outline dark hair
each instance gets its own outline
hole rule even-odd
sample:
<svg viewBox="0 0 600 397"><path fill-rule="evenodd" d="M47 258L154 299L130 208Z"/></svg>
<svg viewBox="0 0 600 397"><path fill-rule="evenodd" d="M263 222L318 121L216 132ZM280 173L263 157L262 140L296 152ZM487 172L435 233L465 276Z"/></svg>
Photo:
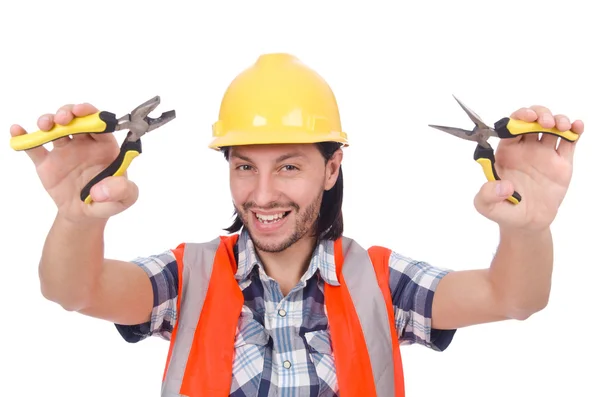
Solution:
<svg viewBox="0 0 600 397"><path fill-rule="evenodd" d="M341 163L337 180L333 187L329 190L324 192L315 231L319 239L330 240L335 240L342 236L343 230L343 217L342 213L343 191L343 177ZM341 147L339 143L335 142L321 142L316 144L325 161L328 162L336 151ZM238 231L243 227L243 223L234 208L234 221L229 227L224 230L230 233L234 233ZM224 146L221 150L224 154L226 160L229 160L229 148Z"/></svg>

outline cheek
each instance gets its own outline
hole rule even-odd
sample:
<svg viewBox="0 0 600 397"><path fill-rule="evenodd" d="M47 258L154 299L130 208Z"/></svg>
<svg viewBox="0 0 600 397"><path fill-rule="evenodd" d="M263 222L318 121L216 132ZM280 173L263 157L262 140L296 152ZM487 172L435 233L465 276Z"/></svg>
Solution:
<svg viewBox="0 0 600 397"><path fill-rule="evenodd" d="M230 178L230 189L232 198L236 205L240 205L247 201L253 189L249 181L245 180L241 180L238 178Z"/></svg>
<svg viewBox="0 0 600 397"><path fill-rule="evenodd" d="M309 182L309 181L291 181L282 188L282 193L290 200L296 203L301 207L305 207L309 205L314 201L316 196L320 194L322 190L320 186L313 181Z"/></svg>

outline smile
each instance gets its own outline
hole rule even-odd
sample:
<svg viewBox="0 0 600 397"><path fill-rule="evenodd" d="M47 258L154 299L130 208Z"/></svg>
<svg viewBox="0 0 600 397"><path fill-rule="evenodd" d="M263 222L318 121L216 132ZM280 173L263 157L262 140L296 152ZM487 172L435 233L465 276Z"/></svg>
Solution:
<svg viewBox="0 0 600 397"><path fill-rule="evenodd" d="M256 218L262 223L267 224L277 223L287 216L290 212L291 211L288 211L279 213L271 214L262 214L254 213Z"/></svg>

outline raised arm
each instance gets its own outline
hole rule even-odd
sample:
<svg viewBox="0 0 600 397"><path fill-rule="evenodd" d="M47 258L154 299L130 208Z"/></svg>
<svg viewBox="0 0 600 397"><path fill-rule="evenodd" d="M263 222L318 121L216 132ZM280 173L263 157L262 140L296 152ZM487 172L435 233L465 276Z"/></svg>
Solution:
<svg viewBox="0 0 600 397"><path fill-rule="evenodd" d="M135 324L149 321L153 305L153 292L149 278L143 270L134 263L104 258L104 229L105 223L101 220L89 220L89 222L73 222L58 214L46 240L39 266L39 272L42 294L48 299L59 304L67 310L79 312L91 316L122 324Z"/></svg>
<svg viewBox="0 0 600 397"><path fill-rule="evenodd" d="M500 244L492 263L479 270L453 272L441 280L433 300L432 326L436 328L451 329L476 324L509 319L523 320L546 307L549 298L553 265L553 245L550 227L567 192L572 174L575 143L546 134L539 138L537 133L501 141L496 154L496 168L502 180L485 183L475 198L475 207L483 215L499 225ZM581 136L584 126L579 120L571 124L567 116L553 116L547 108L539 106L517 110L510 117L530 122L536 121L546 128L555 127L562 131L570 130ZM516 205L506 200L517 189L524 199Z"/></svg>
<svg viewBox="0 0 600 397"><path fill-rule="evenodd" d="M25 151L33 162L42 184L57 206L57 216L47 237L39 267L42 294L48 299L62 305L65 309L116 322L132 324L149 320L153 305L152 286L146 273L134 263L104 259L104 236L105 224L110 217L127 209L137 200L137 187L124 176L109 177L93 187L91 193L93 200L91 204L84 203L80 197L81 188L116 159L119 152L119 147L113 134L80 134L55 140L50 151L41 145ZM68 125L74 118L87 116L97 112L96 108L88 104L62 106L56 114L47 114L40 117L37 124L41 131L49 131L56 125ZM18 137L28 134L20 125L13 125L10 130L12 137Z"/></svg>

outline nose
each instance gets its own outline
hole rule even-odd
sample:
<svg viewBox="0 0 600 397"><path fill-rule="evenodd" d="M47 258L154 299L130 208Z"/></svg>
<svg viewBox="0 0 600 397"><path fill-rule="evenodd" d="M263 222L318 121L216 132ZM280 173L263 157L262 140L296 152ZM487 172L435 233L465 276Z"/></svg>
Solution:
<svg viewBox="0 0 600 397"><path fill-rule="evenodd" d="M271 204L275 202L279 199L280 194L278 189L276 185L276 181L274 176L268 173L263 173L258 175L256 187L254 193L254 201L257 206L267 208Z"/></svg>

